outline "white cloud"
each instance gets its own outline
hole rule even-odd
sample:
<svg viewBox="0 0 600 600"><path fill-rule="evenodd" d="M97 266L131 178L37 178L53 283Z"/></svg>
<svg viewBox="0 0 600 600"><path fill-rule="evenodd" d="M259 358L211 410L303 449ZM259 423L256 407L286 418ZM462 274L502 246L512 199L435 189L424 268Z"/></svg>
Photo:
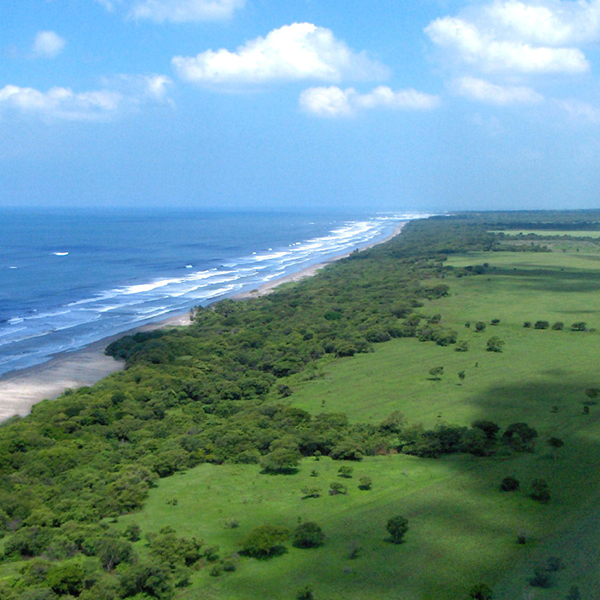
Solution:
<svg viewBox="0 0 600 600"><path fill-rule="evenodd" d="M39 31L36 36L33 47L33 53L37 56L45 58L54 58L63 50L66 44L65 40L53 31Z"/></svg>
<svg viewBox="0 0 600 600"><path fill-rule="evenodd" d="M124 111L150 103L163 102L167 99L165 86L171 81L166 77L159 75L152 76L122 76L114 80L112 88L106 87L99 90L76 93L69 88L53 87L46 93L32 88L7 85L0 90L0 113L7 112L53 120L87 121L108 119Z"/></svg>
<svg viewBox="0 0 600 600"><path fill-rule="evenodd" d="M504 106L513 104L536 103L543 101L543 97L532 88L521 86L504 86L491 83L475 77L465 76L457 80L454 84L454 88L459 94L468 98L486 103Z"/></svg>
<svg viewBox="0 0 600 600"><path fill-rule="evenodd" d="M572 99L568 100L557 101L557 105L568 113L574 119L587 121L596 124L600 124L600 109L586 102Z"/></svg>
<svg viewBox="0 0 600 600"><path fill-rule="evenodd" d="M145 19L161 23L167 21L180 23L185 22L213 21L227 19L231 17L235 11L244 7L246 0L144 0L140 2L135 2L131 10L131 16L137 19Z"/></svg>
<svg viewBox="0 0 600 600"><path fill-rule="evenodd" d="M600 0L582 1L538 0L534 2L524 2L517 0L496 1L492 4L484 7L483 14L486 21L492 24L496 30L504 29L504 36L513 36L537 44L552 46L560 46L593 42L600 38Z"/></svg>
<svg viewBox="0 0 600 600"><path fill-rule="evenodd" d="M190 82L216 84L250 84L281 80L298 80L313 79L336 82L346 78L355 79L369 79L385 77L388 72L384 66L368 58L364 52L355 53L342 41L336 39L331 30L308 23L295 23L272 31L265 38L259 37L250 41L233 52L223 49L217 51L209 50L194 57L173 57L172 63L179 77Z"/></svg>
<svg viewBox="0 0 600 600"><path fill-rule="evenodd" d="M565 47L557 48L546 46L534 46L526 41L513 37L499 37L493 22L477 24L456 17L444 17L431 22L425 30L433 42L458 61L486 72L500 71L522 73L575 73L587 71L590 65L579 48Z"/></svg>
<svg viewBox="0 0 600 600"><path fill-rule="evenodd" d="M300 106L306 111L324 117L348 116L362 109L387 108L405 110L429 110L440 106L440 100L438 96L426 94L412 89L394 91L386 86L379 86L369 93L360 95L353 87L343 90L336 86L330 87L314 87L303 91L300 97Z"/></svg>

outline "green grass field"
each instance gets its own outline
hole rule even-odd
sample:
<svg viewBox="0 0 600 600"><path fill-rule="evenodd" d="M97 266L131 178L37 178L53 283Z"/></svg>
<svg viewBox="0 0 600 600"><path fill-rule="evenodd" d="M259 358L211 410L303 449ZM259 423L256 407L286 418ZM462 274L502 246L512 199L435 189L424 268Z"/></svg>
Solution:
<svg viewBox="0 0 600 600"><path fill-rule="evenodd" d="M496 233L502 233L508 236L513 236L534 234L543 237L550 237L567 236L577 238L588 237L596 239L596 238L600 238L600 231L596 231L582 230L578 231L574 230L538 230L532 229L528 230L522 229L524 230L496 230L491 232Z"/></svg>
<svg viewBox="0 0 600 600"><path fill-rule="evenodd" d="M265 523L294 527L301 520L314 520L324 528L328 542L319 549L301 550L290 547L287 554L267 561L241 558L237 572L210 578L206 568L195 574L192 587L181 590L178 597L188 600L216 600L293 599L298 588L312 583L318 600L437 600L465 598L470 586L482 581L494 586L497 599L516 600L532 590L539 599L563 599L572 585L578 584L584 599L600 588L597 564L600 529L597 518L600 496L600 407L592 406L589 416L583 414L584 389L599 386L600 333L568 331L571 322L586 321L591 328L600 327L600 260L594 255L559 253L483 253L451 257L449 264L456 266L490 263L487 274L447 280L451 294L420 309L429 314L442 313L444 326L455 328L471 348L465 353L408 338L377 345L375 352L333 362L324 367L322 376L306 383L290 377L291 404L314 413L345 411L353 421L378 423L393 410L402 410L410 422L432 426L441 421L464 426L481 417L505 425L524 420L540 432L536 453L483 459L459 455L436 460L399 455L372 457L355 464L348 496L327 496L328 484L337 480L337 461L305 459L297 475L261 476L259 466L203 466L160 482L142 513L121 518L119 527L135 520L146 533L171 524L181 535L195 535L220 546L222 557L235 553L249 529ZM550 556L560 556L567 565L550 590L528 587L534 566ZM409 517L410 529L403 544L396 546L386 541L385 521L398 513ZM542 477L548 480L553 499L544 506L526 497L532 479ZM565 331L524 329L523 321L564 321ZM522 481L522 491L509 494L497 490L501 478L515 474ZM506 342L502 353L485 352L486 340L494 334ZM551 436L561 437L566 445L553 455L544 442ZM302 500L302 487L322 487L323 497ZM360 475L372 476L373 491L362 491L357 488ZM445 366L441 381L432 381L427 371L434 366ZM354 561L347 556L355 544L363 549ZM475 321L488 322L485 332L474 332ZM516 543L519 530L527 532L527 545ZM224 525L230 519L240 520L239 528L229 529ZM462 386L456 373L467 372ZM493 318L501 319L498 327L489 325Z"/></svg>

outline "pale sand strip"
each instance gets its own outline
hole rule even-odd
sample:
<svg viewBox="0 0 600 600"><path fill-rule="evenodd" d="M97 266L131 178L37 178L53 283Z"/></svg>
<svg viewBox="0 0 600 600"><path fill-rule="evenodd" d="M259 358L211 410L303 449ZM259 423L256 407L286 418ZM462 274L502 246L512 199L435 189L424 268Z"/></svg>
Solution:
<svg viewBox="0 0 600 600"><path fill-rule="evenodd" d="M68 388L74 389L91 385L107 376L124 368L123 363L103 354L106 346L116 339L138 331L149 331L163 327L188 325L190 321L187 313L156 323L147 325L94 343L80 350L58 354L45 363L5 374L0 379L0 422L16 415L24 416L29 413L34 404L44 399L55 399ZM240 299L257 297L271 293L277 287L286 283L295 282L313 275L325 266L351 253L347 253L324 262L310 266L298 272L263 284L256 290L238 295L233 298ZM398 234L406 223L401 223L390 236L362 249L384 242Z"/></svg>

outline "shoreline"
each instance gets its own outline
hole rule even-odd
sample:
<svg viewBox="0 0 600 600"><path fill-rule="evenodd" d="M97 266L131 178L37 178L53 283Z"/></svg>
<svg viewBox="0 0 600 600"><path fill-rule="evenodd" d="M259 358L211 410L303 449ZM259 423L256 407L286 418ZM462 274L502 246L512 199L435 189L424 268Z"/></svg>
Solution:
<svg viewBox="0 0 600 600"><path fill-rule="evenodd" d="M124 363L104 354L105 348L116 339L139 332L149 331L172 326L184 326L190 324L189 312L167 318L162 321L148 324L99 340L80 349L56 354L44 363L9 372L0 376L0 424L15 415L24 416L29 414L33 405L45 399L51 400L57 398L68 388L74 389L86 386L90 386L111 374L124 369ZM231 297L236 300L255 298L270 294L278 287L284 284L297 282L312 276L324 267L350 255L351 251L322 262L307 266L299 271L264 283L254 290L237 294ZM399 224L389 236L360 248L364 250L388 241L400 233L407 221Z"/></svg>

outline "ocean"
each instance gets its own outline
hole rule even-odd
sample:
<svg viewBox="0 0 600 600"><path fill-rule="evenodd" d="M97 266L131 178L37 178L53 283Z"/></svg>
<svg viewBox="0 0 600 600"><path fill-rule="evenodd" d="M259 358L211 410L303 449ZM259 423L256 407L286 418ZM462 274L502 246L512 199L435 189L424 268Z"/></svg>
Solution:
<svg viewBox="0 0 600 600"><path fill-rule="evenodd" d="M190 210L83 210L0 209L0 374L42 363L57 353L77 350L95 341L182 313L197 305L203 305L253 289L264 283L380 240L390 235L400 222L423 215L397 214L352 214L194 211Z"/></svg>

